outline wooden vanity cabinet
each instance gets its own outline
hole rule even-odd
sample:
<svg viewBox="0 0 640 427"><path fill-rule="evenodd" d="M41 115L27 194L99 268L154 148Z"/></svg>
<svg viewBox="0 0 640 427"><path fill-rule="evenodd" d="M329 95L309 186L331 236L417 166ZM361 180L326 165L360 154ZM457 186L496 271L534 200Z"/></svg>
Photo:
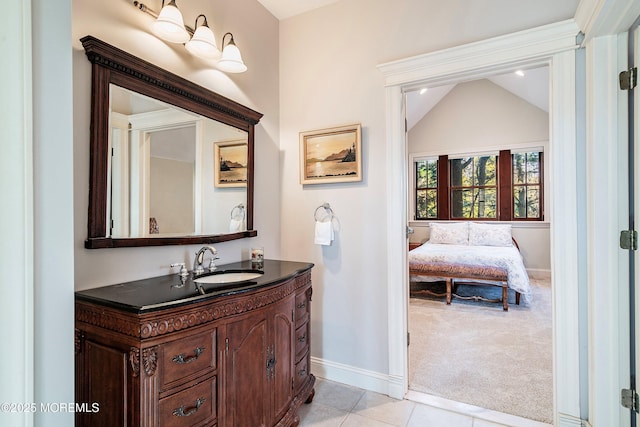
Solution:
<svg viewBox="0 0 640 427"><path fill-rule="evenodd" d="M260 316L251 315L245 316L227 325L226 331L225 348L228 353L225 371L226 419L228 426L262 426L273 425L285 415L293 396L293 369L294 309L294 295L291 295Z"/></svg>
<svg viewBox="0 0 640 427"><path fill-rule="evenodd" d="M309 373L309 306L311 294L310 269L282 282L246 292L142 314L127 312L76 298L76 402L99 403L99 412L76 414L76 426L222 426L227 427L298 426L297 407L313 398L315 377Z"/></svg>

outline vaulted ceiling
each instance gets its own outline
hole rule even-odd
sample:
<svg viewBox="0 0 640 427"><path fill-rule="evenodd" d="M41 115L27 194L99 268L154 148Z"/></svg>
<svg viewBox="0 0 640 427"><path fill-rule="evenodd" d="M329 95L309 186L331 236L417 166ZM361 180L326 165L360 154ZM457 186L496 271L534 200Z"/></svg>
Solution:
<svg viewBox="0 0 640 427"><path fill-rule="evenodd" d="M542 110L548 112L549 110L549 84L548 67L541 67L533 69L522 70L524 75L519 75L512 73L498 75L488 78L494 83ZM447 94L455 85L447 85L431 88L427 88L427 91L422 93L418 90L407 94L407 108L406 113L408 130L410 129L435 106L438 102L444 98Z"/></svg>

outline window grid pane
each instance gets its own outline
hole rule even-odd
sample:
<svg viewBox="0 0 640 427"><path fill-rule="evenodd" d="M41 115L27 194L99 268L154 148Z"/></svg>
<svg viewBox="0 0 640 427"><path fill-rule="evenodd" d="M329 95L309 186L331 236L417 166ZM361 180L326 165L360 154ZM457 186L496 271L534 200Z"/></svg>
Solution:
<svg viewBox="0 0 640 427"><path fill-rule="evenodd" d="M497 218L497 156L477 156L450 160L451 174L451 202L452 208L451 217L468 219L481 218Z"/></svg>
<svg viewBox="0 0 640 427"><path fill-rule="evenodd" d="M416 168L416 196L415 219L432 219L437 218L437 160L420 160L415 162Z"/></svg>
<svg viewBox="0 0 640 427"><path fill-rule="evenodd" d="M539 152L531 152L527 153L517 153L512 155L513 181L513 219L541 219L542 215L540 205L542 176L541 178L541 157Z"/></svg>

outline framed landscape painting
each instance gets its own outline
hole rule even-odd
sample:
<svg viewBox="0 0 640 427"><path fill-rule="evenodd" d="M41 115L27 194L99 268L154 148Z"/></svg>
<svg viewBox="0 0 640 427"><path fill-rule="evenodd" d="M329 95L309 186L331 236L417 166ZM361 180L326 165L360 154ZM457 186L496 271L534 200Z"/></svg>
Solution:
<svg viewBox="0 0 640 427"><path fill-rule="evenodd" d="M232 141L216 142L214 145L214 183L215 187L246 187L247 179L248 147L246 140Z"/></svg>
<svg viewBox="0 0 640 427"><path fill-rule="evenodd" d="M304 132L300 132L300 184L317 184L362 181L361 132L361 124L355 124L346 126Z"/></svg>

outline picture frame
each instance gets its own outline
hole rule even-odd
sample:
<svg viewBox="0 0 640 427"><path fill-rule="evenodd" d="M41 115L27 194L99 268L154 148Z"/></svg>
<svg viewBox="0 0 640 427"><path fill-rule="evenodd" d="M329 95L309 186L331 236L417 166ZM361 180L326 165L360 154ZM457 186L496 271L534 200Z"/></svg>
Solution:
<svg viewBox="0 0 640 427"><path fill-rule="evenodd" d="M350 182L362 181L361 127L360 123L343 126L303 132L300 133L300 184L316 184Z"/></svg>
<svg viewBox="0 0 640 427"><path fill-rule="evenodd" d="M248 147L246 140L233 140L229 141L220 141L214 143L214 157L213 161L214 167L214 186L219 188L246 187L247 181Z"/></svg>

